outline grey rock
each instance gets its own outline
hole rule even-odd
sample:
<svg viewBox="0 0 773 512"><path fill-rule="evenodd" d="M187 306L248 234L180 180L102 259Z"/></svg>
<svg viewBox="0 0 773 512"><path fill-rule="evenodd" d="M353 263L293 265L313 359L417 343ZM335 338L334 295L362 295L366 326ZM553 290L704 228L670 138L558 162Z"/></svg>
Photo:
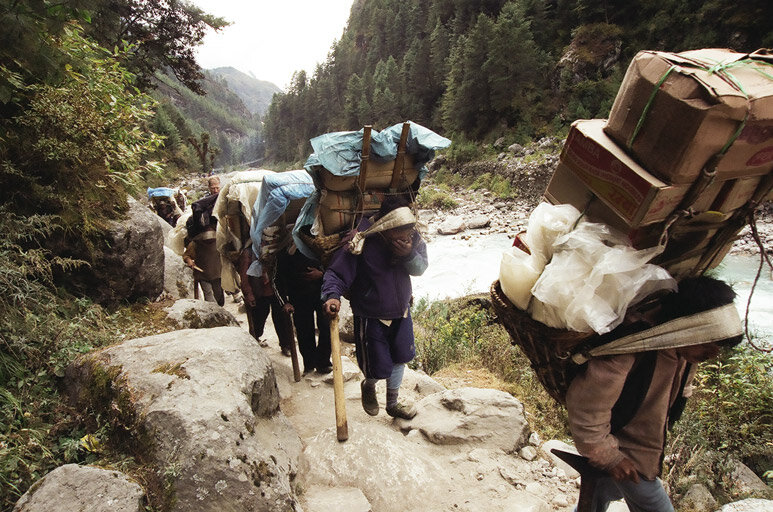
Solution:
<svg viewBox="0 0 773 512"><path fill-rule="evenodd" d="M193 298L193 270L183 263L182 258L171 249L165 245L163 248L164 254L164 292L174 299ZM162 223L167 224L162 219Z"/></svg>
<svg viewBox="0 0 773 512"><path fill-rule="evenodd" d="M70 395L78 406L89 406L126 426L157 472L170 478L175 499L171 511L176 512L211 510L247 511L262 510L292 510L297 504L292 483L297 472L302 446L298 434L279 409L279 397L273 367L266 353L245 330L235 327L220 327L209 329L190 329L131 340L81 357L68 368L67 377ZM97 400L101 396L114 396L111 400Z"/></svg>
<svg viewBox="0 0 773 512"><path fill-rule="evenodd" d="M467 229L478 229L490 226L491 220L489 216L480 214L479 215L475 215L465 220L465 222Z"/></svg>
<svg viewBox="0 0 773 512"><path fill-rule="evenodd" d="M435 493L449 485L444 469L422 451L405 449L405 438L399 431L382 429L372 422L349 424L349 439L344 443L338 443L334 427L329 427L307 441L304 451L302 471L306 476L307 485L337 486L344 482L348 485L360 489L375 510L406 512L418 510L421 503L432 503L437 497Z"/></svg>
<svg viewBox="0 0 773 512"><path fill-rule="evenodd" d="M372 508L367 499L360 489L353 487L340 487L312 486L304 494L305 506L304 510L307 512L328 512L336 510L350 512L371 512Z"/></svg>
<svg viewBox="0 0 773 512"><path fill-rule="evenodd" d="M477 446L498 448L506 452L513 452L525 445L529 432L522 404L509 394L498 390L473 388L461 388L435 393L421 400L416 404L417 414L411 421L397 420L397 424L403 431L419 430L430 442L441 445L471 444Z"/></svg>
<svg viewBox="0 0 773 512"><path fill-rule="evenodd" d="M717 502L716 501L708 489L703 485L699 483L696 483L691 485L679 504L681 508L695 512L711 512L716 510L717 506Z"/></svg>
<svg viewBox="0 0 773 512"><path fill-rule="evenodd" d="M68 282L73 289L90 297L97 302L104 304L137 300L142 298L155 299L163 291L164 279L164 267L163 234L157 216L142 204L130 197L128 210L122 219L109 222L104 235L104 244L96 248L92 266L83 266L70 272Z"/></svg>
<svg viewBox="0 0 773 512"><path fill-rule="evenodd" d="M142 512L144 508L141 501L144 493L141 487L122 473L90 466L80 466L76 464L68 464L54 469L29 489L16 503L13 512L48 512L56 510L80 510L92 512Z"/></svg>
<svg viewBox="0 0 773 512"><path fill-rule="evenodd" d="M532 446L525 446L520 450L519 454L524 460L531 461L535 459L538 455L537 450Z"/></svg>
<svg viewBox="0 0 773 512"><path fill-rule="evenodd" d="M522 145L518 144L513 144L508 147L508 151L512 153L517 156L518 156L523 154L524 147Z"/></svg>
<svg viewBox="0 0 773 512"><path fill-rule="evenodd" d="M718 512L770 512L773 508L773 500L750 498L724 505Z"/></svg>
<svg viewBox="0 0 773 512"><path fill-rule="evenodd" d="M765 492L769 491L769 487L749 468L739 461L734 461L730 479L733 486L733 492L738 493L734 495L748 495L757 492Z"/></svg>
<svg viewBox="0 0 773 512"><path fill-rule="evenodd" d="M444 220L437 229L437 232L442 235L447 235L456 234L466 229L466 224L464 219L460 216L453 216Z"/></svg>
<svg viewBox="0 0 773 512"><path fill-rule="evenodd" d="M182 329L193 328L208 328L226 326L238 326L239 322L230 312L214 303L201 300L189 299L180 299L166 309L167 313L167 318L174 322Z"/></svg>

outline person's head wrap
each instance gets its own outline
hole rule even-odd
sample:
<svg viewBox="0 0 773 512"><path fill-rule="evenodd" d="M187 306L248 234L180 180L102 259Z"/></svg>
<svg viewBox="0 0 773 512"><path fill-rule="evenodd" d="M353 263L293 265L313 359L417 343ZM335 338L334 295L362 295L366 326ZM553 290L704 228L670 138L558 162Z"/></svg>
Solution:
<svg viewBox="0 0 773 512"><path fill-rule="evenodd" d="M417 222L410 208L406 206L395 209L387 213L378 219L375 223L365 230L356 233L349 243L349 249L351 253L357 255L361 253L364 246L365 238L375 233L386 231L392 229L414 225Z"/></svg>

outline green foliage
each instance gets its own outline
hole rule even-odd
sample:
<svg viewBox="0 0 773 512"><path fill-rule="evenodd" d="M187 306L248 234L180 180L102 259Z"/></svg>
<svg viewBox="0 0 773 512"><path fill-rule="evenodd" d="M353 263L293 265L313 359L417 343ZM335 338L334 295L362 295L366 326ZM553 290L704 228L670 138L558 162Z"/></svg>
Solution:
<svg viewBox="0 0 773 512"><path fill-rule="evenodd" d="M218 30L229 24L223 19L207 14L191 3L160 0L144 0L140 2L129 0L95 0L90 3L90 19L86 26L87 34L103 47L112 48L129 42L136 50L123 56L124 66L138 77L138 83L144 89L151 85L155 72L160 69L168 69L178 79L194 92L203 93L198 82L204 77L195 59L195 49L210 29Z"/></svg>
<svg viewBox="0 0 773 512"><path fill-rule="evenodd" d="M512 187L510 181L498 174L484 173L475 179L470 188L474 190L486 189L492 192L496 197L503 198L510 198L514 196L515 192Z"/></svg>
<svg viewBox="0 0 773 512"><path fill-rule="evenodd" d="M14 504L31 485L53 469L65 463L94 463L103 459L103 464L121 458L106 443L110 437L110 427L100 415L71 409L58 392L66 369L75 357L125 337L137 337L157 332L164 327L147 308L120 310L112 314L86 299L77 299L57 290L51 281L54 268L71 268L79 262L55 257L37 242L47 237L54 223L50 217L39 216L21 217L0 205L0 230L6 235L0 238L0 325L0 484L0 510L11 510Z"/></svg>
<svg viewBox="0 0 773 512"><path fill-rule="evenodd" d="M6 139L0 140L0 155L5 162L0 169L0 202L13 204L15 211L28 215L38 213L56 215L52 220L67 236L92 244L99 236L106 220L111 218L126 205L126 190L136 186L144 176L159 172L159 165L145 158L160 145L160 138L144 128L152 115L152 100L132 87L132 75L122 68L119 61L130 48L108 52L83 37L77 30L65 29L61 38L49 41L69 56L71 62L65 66L66 74L56 84L36 83L25 86L21 91L26 95L26 107L23 113L11 119L0 120L7 133Z"/></svg>
<svg viewBox="0 0 773 512"><path fill-rule="evenodd" d="M306 87L277 95L266 119L268 153L272 158L285 161L304 160L310 152L307 139L328 131L355 130L366 124L382 126L408 118L441 133L452 133L481 141L496 135L510 135L521 143L538 136L558 134L577 118L606 117L629 60L642 49L674 51L704 47L725 47L745 51L773 45L773 36L768 21L773 13L768 0L691 2L640 2L572 0L565 2L546 2L538 0L495 0L479 2L432 0L368 0L353 7L345 32L331 49L328 60L306 81Z"/></svg>
<svg viewBox="0 0 773 512"><path fill-rule="evenodd" d="M413 315L422 326L421 335L416 337L416 346L417 356L411 364L431 375L454 361L470 362L478 356L478 347L483 343L482 330L486 316L484 311L476 308L466 308L459 311L452 311L449 305L442 302L428 303L422 299L415 307Z"/></svg>
<svg viewBox="0 0 773 512"><path fill-rule="evenodd" d="M696 378L697 392L688 409L683 420L676 425L675 433L683 438L683 442L689 444L701 441L717 450L736 453L745 458L766 453L773 457L770 435L770 429L773 424L773 411L769 408L773 400L773 383L769 377L773 372L773 357L769 354L761 353L747 347L740 347L719 361L702 363Z"/></svg>
<svg viewBox="0 0 773 512"><path fill-rule="evenodd" d="M448 186L444 184L434 185L425 183L420 189L416 201L420 208L428 209L449 210L458 206L457 202L451 195Z"/></svg>
<svg viewBox="0 0 773 512"><path fill-rule="evenodd" d="M425 371L431 375L449 367L485 368L504 382L503 390L509 392L521 401L532 416L531 425L550 437L565 438L569 436L565 409L552 400L539 383L526 357L511 342L509 336L502 326L494 322L491 312L480 305L476 299L463 298L449 301L429 302L423 299L416 303L412 312L416 335L416 357L410 364Z"/></svg>
<svg viewBox="0 0 773 512"><path fill-rule="evenodd" d="M459 166L465 163L481 159L485 152L485 150L479 144L472 140L469 140L463 137L453 137L454 143L446 150L444 154L448 161L454 166Z"/></svg>
<svg viewBox="0 0 773 512"><path fill-rule="evenodd" d="M713 489L727 489L733 483L726 480L731 471L732 459L739 460L761 475L773 468L773 444L771 440L771 428L773 417L770 406L773 401L773 382L770 377L773 370L773 357L768 353L760 353L742 344L716 361L701 363L695 378L696 392L688 402L682 418L674 427L670 437L667 452L672 454L666 467L669 483L678 492L686 492L679 484L686 475L693 475ZM724 502L730 501L735 497L722 490L717 497Z"/></svg>

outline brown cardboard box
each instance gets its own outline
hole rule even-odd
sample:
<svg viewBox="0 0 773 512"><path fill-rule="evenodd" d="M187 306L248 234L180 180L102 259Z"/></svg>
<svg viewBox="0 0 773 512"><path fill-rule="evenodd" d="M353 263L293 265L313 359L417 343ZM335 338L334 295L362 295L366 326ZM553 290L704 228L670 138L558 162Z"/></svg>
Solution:
<svg viewBox="0 0 773 512"><path fill-rule="evenodd" d="M544 198L552 204L570 204L582 212L589 221L603 223L627 235L629 240L633 246L639 249L652 246L657 243L660 232L658 228L659 224L648 227L631 228L621 216L599 199L571 169L560 161L544 194Z"/></svg>
<svg viewBox="0 0 773 512"><path fill-rule="evenodd" d="M587 188L624 220L629 229L664 221L685 195L690 185L670 185L650 174L630 157L612 140L603 131L604 120L576 120L572 125L561 155L561 160L582 182Z"/></svg>
<svg viewBox="0 0 773 512"><path fill-rule="evenodd" d="M391 182L394 164L394 160L386 162L378 162L372 159L368 164L366 175L365 186L365 190L376 189L384 189L389 187ZM318 168L318 175L322 183L322 188L334 191L342 191L353 190L357 188L358 175L346 176L339 176L335 175L320 165ZM405 154L403 165L403 176L396 188L400 190L404 189L411 185L416 179L420 170L415 168L413 156L409 154Z"/></svg>
<svg viewBox="0 0 773 512"><path fill-rule="evenodd" d="M627 236L633 247L640 249L656 245L659 241L665 226L663 221L645 226L632 227L613 209L599 199L567 165L560 161L544 194L545 199L552 204L571 204L583 213L589 221L603 223L623 233ZM691 221L682 221L672 226L669 231L669 238L663 258L674 259L681 255L706 248L717 230L730 218L732 211L725 213L704 208L704 212L695 216ZM731 192L735 190L745 190L744 195L751 195L745 182L742 187L737 186L738 180L731 180L725 183L726 187L721 184L705 191L706 198L700 197L695 204L701 203L707 205L718 202L717 191L726 188L730 190L722 201L730 206L737 198ZM757 176L753 181L759 181Z"/></svg>
<svg viewBox="0 0 773 512"><path fill-rule="evenodd" d="M732 143L717 164L717 179L723 180L745 176L767 174L773 167L773 67L773 56L761 50L753 54L743 54L721 49L705 49L677 53L647 51L639 52L631 63L613 105L605 131L652 173L665 181L676 184L692 183L710 159L721 151L728 142Z"/></svg>

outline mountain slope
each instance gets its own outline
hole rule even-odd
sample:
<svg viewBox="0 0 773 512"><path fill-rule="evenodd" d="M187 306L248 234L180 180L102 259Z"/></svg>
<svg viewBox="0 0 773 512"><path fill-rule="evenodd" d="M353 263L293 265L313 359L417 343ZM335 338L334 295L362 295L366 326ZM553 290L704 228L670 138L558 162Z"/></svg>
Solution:
<svg viewBox="0 0 773 512"><path fill-rule="evenodd" d="M229 88L240 97L249 111L254 115L261 116L266 112L274 94L282 92L280 88L271 82L259 80L232 67L221 67L207 71L213 76L225 80Z"/></svg>

